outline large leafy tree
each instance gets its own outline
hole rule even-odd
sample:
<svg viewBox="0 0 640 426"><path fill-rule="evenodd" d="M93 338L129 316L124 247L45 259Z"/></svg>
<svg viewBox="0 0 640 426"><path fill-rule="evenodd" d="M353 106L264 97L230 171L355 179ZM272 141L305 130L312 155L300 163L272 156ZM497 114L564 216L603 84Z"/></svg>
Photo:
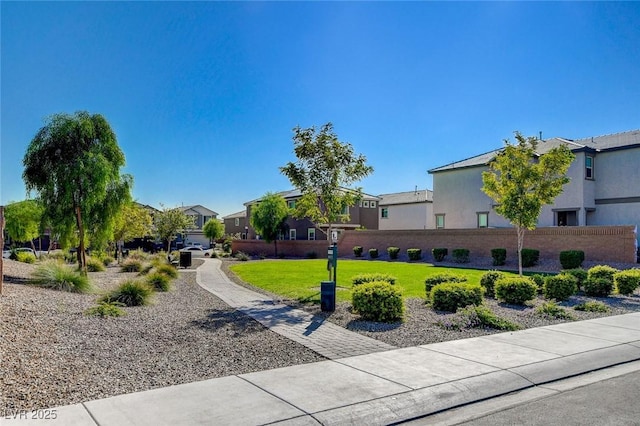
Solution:
<svg viewBox="0 0 640 426"><path fill-rule="evenodd" d="M135 238L142 238L151 235L153 219L148 210L139 204L132 201L124 205L117 214L114 226L113 239L116 243L132 241Z"/></svg>
<svg viewBox="0 0 640 426"><path fill-rule="evenodd" d="M31 242L32 248L36 252L33 240L41 236L41 227L43 212L43 208L37 200L27 200L11 203L6 206L5 211L6 229L10 238L19 242Z"/></svg>
<svg viewBox="0 0 640 426"><path fill-rule="evenodd" d="M218 220L214 218L212 218L205 223L203 227L203 233L210 241L210 243L222 237L225 231L224 224Z"/></svg>
<svg viewBox="0 0 640 426"><path fill-rule="evenodd" d="M332 123L326 123L318 129L314 126L307 128L297 127L293 129L294 152L297 158L297 162L290 162L279 169L302 194L301 199L297 201L294 216L299 218L306 217L319 224L329 225L329 232L336 222L345 222L349 220L348 207L354 205L362 196L361 188L351 189L347 187L364 178L373 172L373 168L367 164L365 155L360 154L356 155L351 144L340 142L333 129Z"/></svg>
<svg viewBox="0 0 640 426"><path fill-rule="evenodd" d="M85 234L88 230L92 240L97 246L104 245L112 233L116 214L122 205L130 200L131 175L121 175L120 170L125 165L125 157L117 143L116 136L106 119L101 115L81 111L72 115L63 113L50 116L30 143L23 160L24 168L23 177L28 191L35 191L44 208L45 221L52 223L64 242L73 239L72 232L77 231L79 264L86 274Z"/></svg>
<svg viewBox="0 0 640 426"><path fill-rule="evenodd" d="M275 255L277 258L277 244L278 234L282 232L286 229L286 221L289 215L289 209L285 200L280 194L268 193L260 200L260 202L252 208L250 220L251 225L262 237L267 243L274 242L274 247Z"/></svg>
<svg viewBox="0 0 640 426"><path fill-rule="evenodd" d="M568 168L575 157L566 145L561 145L553 148L541 155L537 154L538 139L534 137L525 137L518 132L514 132L517 143L512 144L509 140L505 140L506 147L498 153L489 165L490 171L483 172L482 176L483 184L482 190L497 203L496 212L506 218L515 226L517 233L517 249L520 275L522 275L522 258L521 253L523 246L525 230L534 230L543 205L552 204L555 198L562 193L563 186L570 181L566 175Z"/></svg>
<svg viewBox="0 0 640 426"><path fill-rule="evenodd" d="M154 224L156 235L167 244L167 253L170 249L172 240L176 238L177 234L182 233L194 226L194 218L185 214L180 208L166 208L161 205L162 210L154 215Z"/></svg>

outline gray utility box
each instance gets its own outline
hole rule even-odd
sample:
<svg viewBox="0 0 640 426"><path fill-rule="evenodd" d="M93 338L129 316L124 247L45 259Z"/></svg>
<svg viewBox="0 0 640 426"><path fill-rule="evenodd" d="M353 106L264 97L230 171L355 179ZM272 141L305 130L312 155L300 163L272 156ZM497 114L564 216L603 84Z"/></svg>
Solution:
<svg viewBox="0 0 640 426"><path fill-rule="evenodd" d="M335 311L336 301L336 283L333 281L322 281L321 284L321 310L327 312L331 312Z"/></svg>
<svg viewBox="0 0 640 426"><path fill-rule="evenodd" d="M180 252L180 267L184 268L188 268L191 267L192 263L192 253L189 251L182 251L184 252Z"/></svg>

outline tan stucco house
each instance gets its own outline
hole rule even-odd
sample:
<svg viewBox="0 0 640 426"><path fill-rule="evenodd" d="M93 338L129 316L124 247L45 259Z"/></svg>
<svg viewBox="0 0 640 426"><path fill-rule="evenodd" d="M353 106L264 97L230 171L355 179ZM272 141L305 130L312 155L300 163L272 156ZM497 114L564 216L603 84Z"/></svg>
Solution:
<svg viewBox="0 0 640 426"><path fill-rule="evenodd" d="M418 190L417 188L413 191L384 194L379 195L380 200L378 204L379 210L379 230L403 230L432 229L434 220L433 211L433 192L429 190Z"/></svg>

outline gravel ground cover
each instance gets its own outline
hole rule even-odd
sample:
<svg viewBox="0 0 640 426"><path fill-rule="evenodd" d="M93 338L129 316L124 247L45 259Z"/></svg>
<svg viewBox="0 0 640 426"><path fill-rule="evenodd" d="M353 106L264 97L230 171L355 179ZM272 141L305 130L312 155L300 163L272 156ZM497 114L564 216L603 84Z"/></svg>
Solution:
<svg viewBox="0 0 640 426"><path fill-rule="evenodd" d="M195 283L195 270L181 272L172 292L155 294L153 305L125 309L128 315L117 318L90 317L83 314L84 310L94 305L98 295L85 295L55 291L23 284L33 269L32 265L4 260L5 281L3 295L0 299L0 408L7 412L61 406L126 393L232 375L323 360L322 356L265 328L227 305ZM136 273L120 273L118 268L109 268L107 272L90 273L91 280L101 289L107 290ZM194 268L200 263L194 258Z"/></svg>

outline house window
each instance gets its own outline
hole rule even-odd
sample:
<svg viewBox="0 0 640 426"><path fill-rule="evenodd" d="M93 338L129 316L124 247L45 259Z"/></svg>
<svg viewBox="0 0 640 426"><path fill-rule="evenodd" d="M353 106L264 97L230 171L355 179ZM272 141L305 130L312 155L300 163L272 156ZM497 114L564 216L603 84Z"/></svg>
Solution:
<svg viewBox="0 0 640 426"><path fill-rule="evenodd" d="M345 205L346 206L343 206L341 214L344 215L348 215L349 213L349 206Z"/></svg>
<svg viewBox="0 0 640 426"><path fill-rule="evenodd" d="M288 208L290 209L294 209L296 206L296 200L288 200L287 203Z"/></svg>
<svg viewBox="0 0 640 426"><path fill-rule="evenodd" d="M477 227L480 228L487 228L488 226L488 219L489 213L487 212L478 212L477 215Z"/></svg>
<svg viewBox="0 0 640 426"><path fill-rule="evenodd" d="M585 178L588 179L593 179L594 177L593 169L594 167L594 157L592 156L588 156L588 154L585 158Z"/></svg>
<svg viewBox="0 0 640 426"><path fill-rule="evenodd" d="M436 217L436 228L439 229L443 229L445 226L445 215L443 214L437 214Z"/></svg>
<svg viewBox="0 0 640 426"><path fill-rule="evenodd" d="M314 237L316 236L315 232L315 228L308 228L308 240L313 240L317 239Z"/></svg>
<svg viewBox="0 0 640 426"><path fill-rule="evenodd" d="M279 240L283 240L285 239L285 235L283 231L279 231L278 234L277 239Z"/></svg>
<svg viewBox="0 0 640 426"><path fill-rule="evenodd" d="M375 208L376 206L376 201L370 201L370 208Z"/></svg>
<svg viewBox="0 0 640 426"><path fill-rule="evenodd" d="M389 216L388 208L382 208L381 211L381 218L388 218Z"/></svg>
<svg viewBox="0 0 640 426"><path fill-rule="evenodd" d="M363 207L368 208L369 208L369 202L370 201L366 200L364 201L363 202Z"/></svg>
<svg viewBox="0 0 640 426"><path fill-rule="evenodd" d="M296 229L290 229L289 232L289 239L292 240L297 240Z"/></svg>
<svg viewBox="0 0 640 426"><path fill-rule="evenodd" d="M239 218L235 218L234 220L234 224L235 226L239 226L240 225L240 221Z"/></svg>

